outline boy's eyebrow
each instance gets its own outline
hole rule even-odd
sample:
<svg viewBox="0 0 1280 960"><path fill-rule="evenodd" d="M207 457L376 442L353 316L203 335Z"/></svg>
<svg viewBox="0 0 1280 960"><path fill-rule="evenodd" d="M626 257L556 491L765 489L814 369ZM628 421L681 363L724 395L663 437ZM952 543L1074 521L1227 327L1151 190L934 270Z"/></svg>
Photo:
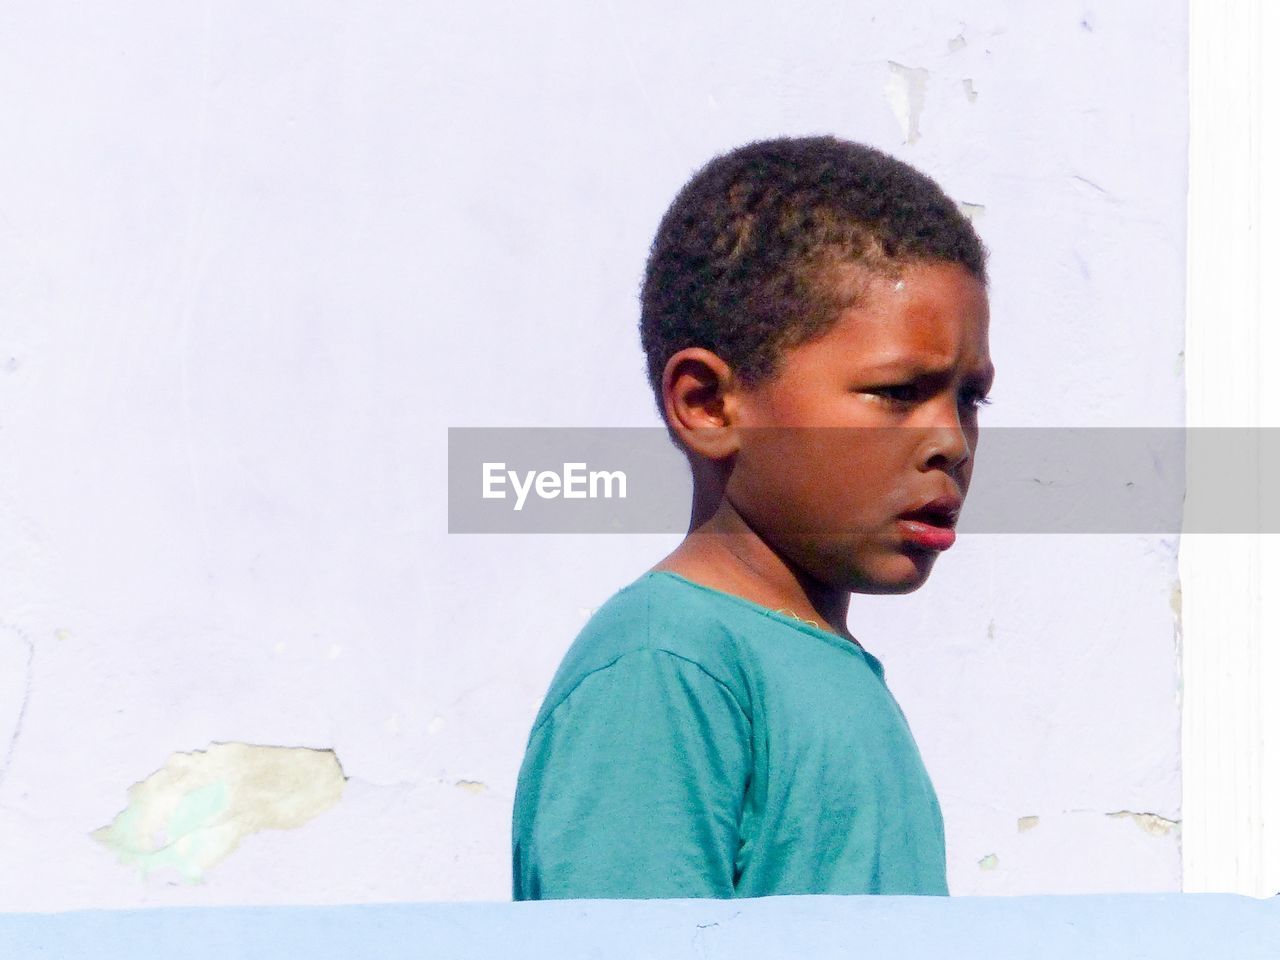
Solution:
<svg viewBox="0 0 1280 960"><path fill-rule="evenodd" d="M862 368L861 372L865 375L908 376L941 376L949 374L953 368L949 359L940 358L938 363L931 363L916 355L912 355L871 364ZM969 375L968 379L987 381L994 379L995 369L993 364L989 362L982 368Z"/></svg>

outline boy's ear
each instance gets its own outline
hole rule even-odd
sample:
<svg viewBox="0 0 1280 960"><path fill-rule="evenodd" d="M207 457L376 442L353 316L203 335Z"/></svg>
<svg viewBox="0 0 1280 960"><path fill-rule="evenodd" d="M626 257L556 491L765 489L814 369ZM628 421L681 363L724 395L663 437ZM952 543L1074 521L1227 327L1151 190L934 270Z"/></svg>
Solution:
<svg viewBox="0 0 1280 960"><path fill-rule="evenodd" d="M674 354L665 365L663 380L663 399L667 423L685 449L711 460L722 460L737 452L739 442L732 391L734 380L730 368L718 355L704 348L687 348Z"/></svg>

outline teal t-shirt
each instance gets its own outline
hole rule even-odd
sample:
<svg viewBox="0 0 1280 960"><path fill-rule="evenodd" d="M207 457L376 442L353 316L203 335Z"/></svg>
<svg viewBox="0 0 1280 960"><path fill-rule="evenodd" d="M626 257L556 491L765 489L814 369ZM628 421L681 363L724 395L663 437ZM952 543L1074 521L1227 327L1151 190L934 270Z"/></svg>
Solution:
<svg viewBox="0 0 1280 960"><path fill-rule="evenodd" d="M621 591L597 612L568 651L534 724L517 786L513 821L514 899L748 897L781 894L947 894L943 826L938 802L905 719L887 687L880 662L850 641L790 616L666 572L653 572Z"/></svg>

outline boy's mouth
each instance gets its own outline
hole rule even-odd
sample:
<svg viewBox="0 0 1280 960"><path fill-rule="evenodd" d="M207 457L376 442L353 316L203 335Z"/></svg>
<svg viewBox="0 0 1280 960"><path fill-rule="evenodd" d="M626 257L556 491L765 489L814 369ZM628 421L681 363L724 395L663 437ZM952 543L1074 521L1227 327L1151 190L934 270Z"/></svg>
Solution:
<svg viewBox="0 0 1280 960"><path fill-rule="evenodd" d="M962 503L958 496L943 496L935 499L921 506L899 515L898 525L905 541L915 546L928 550L945 550L952 546L956 539L955 527Z"/></svg>

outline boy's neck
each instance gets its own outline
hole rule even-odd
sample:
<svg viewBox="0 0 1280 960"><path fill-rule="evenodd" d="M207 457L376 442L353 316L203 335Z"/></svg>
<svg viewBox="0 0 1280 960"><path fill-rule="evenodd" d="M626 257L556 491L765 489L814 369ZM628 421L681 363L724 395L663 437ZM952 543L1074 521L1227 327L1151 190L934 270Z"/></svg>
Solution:
<svg viewBox="0 0 1280 960"><path fill-rule="evenodd" d="M789 564L755 533L724 500L714 514L690 530L680 546L652 569L673 572L693 582L741 597L769 608L794 614L800 620L816 622L819 627L857 643L846 626L850 593L818 583Z"/></svg>

